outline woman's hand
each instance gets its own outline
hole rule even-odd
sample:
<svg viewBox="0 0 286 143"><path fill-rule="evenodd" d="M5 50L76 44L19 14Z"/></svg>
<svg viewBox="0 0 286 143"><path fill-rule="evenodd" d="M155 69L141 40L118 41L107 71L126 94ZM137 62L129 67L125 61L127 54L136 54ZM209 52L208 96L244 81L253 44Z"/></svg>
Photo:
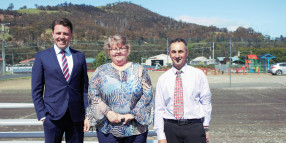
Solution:
<svg viewBox="0 0 286 143"><path fill-rule="evenodd" d="M88 132L90 128L88 117L89 116L86 116L84 122L84 130L83 128L84 132Z"/></svg>
<svg viewBox="0 0 286 143"><path fill-rule="evenodd" d="M120 121L122 121L123 118L123 125L130 121L134 119L134 116L131 114L125 114L123 115L119 114L118 119Z"/></svg>
<svg viewBox="0 0 286 143"><path fill-rule="evenodd" d="M114 123L119 123L122 121L117 119L119 119L118 114L113 111L108 111L106 114L107 119L108 117L109 122Z"/></svg>

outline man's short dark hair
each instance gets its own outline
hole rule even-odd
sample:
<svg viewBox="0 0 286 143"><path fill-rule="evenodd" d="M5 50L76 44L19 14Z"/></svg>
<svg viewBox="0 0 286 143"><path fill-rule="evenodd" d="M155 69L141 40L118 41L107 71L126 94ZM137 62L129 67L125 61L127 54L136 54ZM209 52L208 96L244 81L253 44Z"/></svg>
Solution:
<svg viewBox="0 0 286 143"><path fill-rule="evenodd" d="M180 38L178 38L171 40L171 42L169 43L169 47L170 47L172 43L181 42L183 42L185 46L185 47L187 51L187 43L184 39Z"/></svg>
<svg viewBox="0 0 286 143"><path fill-rule="evenodd" d="M185 45L186 47L187 45L187 44L185 40L181 38L175 38L177 39L173 39L170 43L169 46L173 43L179 42L183 42Z"/></svg>
<svg viewBox="0 0 286 143"><path fill-rule="evenodd" d="M72 34L73 32L73 28L72 24L70 20L66 18L59 18L55 20L54 20L51 27L52 29L52 31L54 31L54 27L57 25L62 25L69 28Z"/></svg>

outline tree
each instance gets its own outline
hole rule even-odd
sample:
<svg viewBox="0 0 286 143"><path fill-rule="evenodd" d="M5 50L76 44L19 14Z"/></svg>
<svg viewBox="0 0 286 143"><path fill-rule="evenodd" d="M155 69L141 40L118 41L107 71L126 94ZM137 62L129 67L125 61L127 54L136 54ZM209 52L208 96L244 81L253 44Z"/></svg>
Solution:
<svg viewBox="0 0 286 143"><path fill-rule="evenodd" d="M24 6L19 9L27 9L27 6L25 4Z"/></svg>
<svg viewBox="0 0 286 143"><path fill-rule="evenodd" d="M10 3L7 9L8 11L12 11L14 8L14 4L12 3Z"/></svg>
<svg viewBox="0 0 286 143"><path fill-rule="evenodd" d="M106 52L102 51L101 52L97 54L96 59L93 64L94 66L95 64L95 68L99 67L101 65L105 64L105 53Z"/></svg>

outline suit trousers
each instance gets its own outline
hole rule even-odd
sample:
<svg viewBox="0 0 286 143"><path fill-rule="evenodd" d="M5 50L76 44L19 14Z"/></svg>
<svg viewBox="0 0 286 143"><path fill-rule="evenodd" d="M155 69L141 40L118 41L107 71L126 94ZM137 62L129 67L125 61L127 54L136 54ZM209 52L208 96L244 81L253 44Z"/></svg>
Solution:
<svg viewBox="0 0 286 143"><path fill-rule="evenodd" d="M70 117L69 112L69 110L67 110L65 114L61 119L57 120L51 120L49 114L47 115L43 125L44 125L45 143L61 143L62 141L63 135L65 132L65 139L67 143L83 143L84 134L83 129L84 121L77 122L73 122Z"/></svg>
<svg viewBox="0 0 286 143"><path fill-rule="evenodd" d="M101 131L97 130L97 135L99 143L146 143L147 141L148 131L147 131L144 133L137 135L135 135L127 137L116 137L111 134L112 133L106 134L102 133Z"/></svg>
<svg viewBox="0 0 286 143"><path fill-rule="evenodd" d="M203 123L192 123L181 125L174 123L168 122L164 122L164 130L166 137L168 143L206 143L206 136L205 131L203 125Z"/></svg>

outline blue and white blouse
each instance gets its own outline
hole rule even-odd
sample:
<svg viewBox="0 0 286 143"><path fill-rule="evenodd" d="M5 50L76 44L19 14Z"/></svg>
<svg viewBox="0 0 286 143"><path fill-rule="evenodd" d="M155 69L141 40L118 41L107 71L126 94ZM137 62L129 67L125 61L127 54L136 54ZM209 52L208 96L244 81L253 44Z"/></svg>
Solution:
<svg viewBox="0 0 286 143"><path fill-rule="evenodd" d="M126 137L140 134L145 133L148 129L148 125L152 124L153 118L153 110L154 102L153 91L151 81L149 76L146 70L140 65L135 63L131 63L129 67L122 71L120 71L115 68L109 63L107 63L97 68L92 77L90 81L88 92L89 105L86 111L91 125L93 125L100 131L106 134L111 133L117 137ZM120 114L125 114L130 113L136 118L124 125L121 123L110 123L106 117L105 113L110 110Z"/></svg>

